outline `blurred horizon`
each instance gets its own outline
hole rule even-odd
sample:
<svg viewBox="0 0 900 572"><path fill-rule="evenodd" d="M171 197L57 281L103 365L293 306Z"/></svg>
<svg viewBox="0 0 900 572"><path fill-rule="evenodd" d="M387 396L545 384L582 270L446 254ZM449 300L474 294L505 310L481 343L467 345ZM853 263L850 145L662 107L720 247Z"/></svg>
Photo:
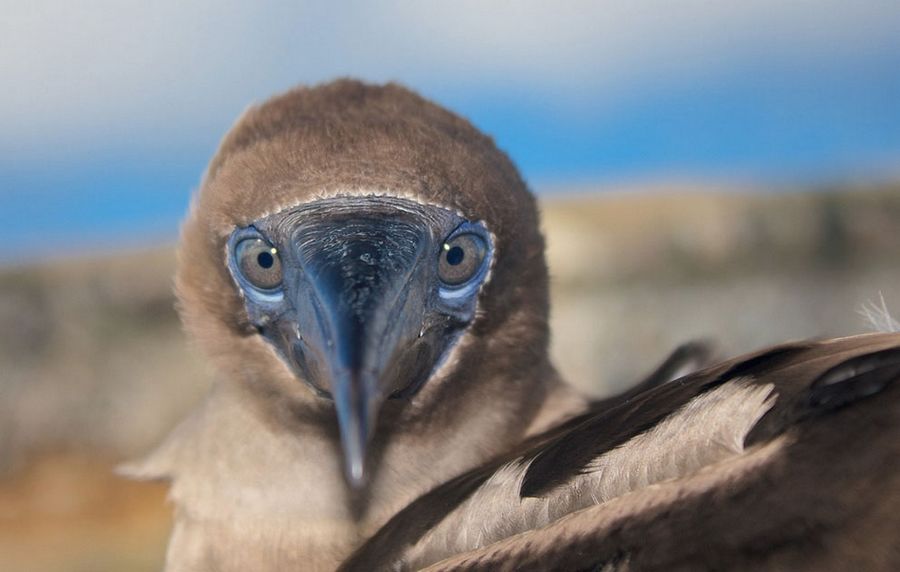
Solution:
<svg viewBox="0 0 900 572"><path fill-rule="evenodd" d="M349 2L337 7L326 2L193 3L36 0L6 5L0 27L0 63L10 88L0 94L0 263L19 263L123 245L144 246L176 238L178 225L218 141L244 108L294 86L350 76L374 82L398 81L470 119L509 153L536 192L545 195L572 188L615 189L670 182L766 190L809 189L900 180L900 3L879 0L782 3L770 0L725 5L691 0L676 7L661 0L545 3L537 2Z"/></svg>

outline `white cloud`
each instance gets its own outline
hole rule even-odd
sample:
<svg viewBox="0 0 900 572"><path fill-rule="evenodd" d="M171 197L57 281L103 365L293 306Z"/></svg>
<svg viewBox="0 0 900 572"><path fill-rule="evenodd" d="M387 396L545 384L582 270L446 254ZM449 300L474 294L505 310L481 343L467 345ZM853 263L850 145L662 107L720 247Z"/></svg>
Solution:
<svg viewBox="0 0 900 572"><path fill-rule="evenodd" d="M35 0L24 2L6 0L0 25L0 68L5 85L0 92L0 151L34 150L50 144L86 149L106 138L166 136L177 126L179 133L225 129L221 122L250 102L296 83L322 80L338 75L359 75L373 79L399 79L431 93L472 93L500 85L569 99L629 96L650 83L690 80L730 69L741 62L773 61L788 65L843 59L850 62L895 49L900 32L900 5L895 1L782 0L730 1L607 0L603 1L402 1L333 3L268 1L244 2L158 0L154 2Z"/></svg>

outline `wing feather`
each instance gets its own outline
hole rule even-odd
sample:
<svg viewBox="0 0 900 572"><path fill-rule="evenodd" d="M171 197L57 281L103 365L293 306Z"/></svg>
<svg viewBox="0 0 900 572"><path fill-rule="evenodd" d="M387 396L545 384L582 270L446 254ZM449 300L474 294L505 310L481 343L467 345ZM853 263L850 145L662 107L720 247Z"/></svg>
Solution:
<svg viewBox="0 0 900 572"><path fill-rule="evenodd" d="M826 341L786 344L722 363L682 379L595 406L591 412L534 440L524 449L439 487L402 511L344 564L344 569L407 569L431 562L442 551L447 559L434 565L435 570L519 570L838 569L900 569L896 534L900 527L900 341L899 334L874 334ZM434 532L455 526L478 529L476 533L457 536L479 542L461 549ZM632 485L609 489L613 483L625 483L642 460L646 470ZM693 441L677 437L682 431L701 436ZM741 410L742 399L758 399Z"/></svg>

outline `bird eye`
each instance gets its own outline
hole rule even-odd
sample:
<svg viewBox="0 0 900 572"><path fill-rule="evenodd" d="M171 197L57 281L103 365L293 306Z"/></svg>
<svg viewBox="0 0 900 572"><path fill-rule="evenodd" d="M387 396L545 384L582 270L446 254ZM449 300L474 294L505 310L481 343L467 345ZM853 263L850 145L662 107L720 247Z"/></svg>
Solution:
<svg viewBox="0 0 900 572"><path fill-rule="evenodd" d="M239 242L234 253L242 275L254 286L263 290L270 290L279 286L282 281L282 272L281 261L276 248L259 238L250 238Z"/></svg>
<svg viewBox="0 0 900 572"><path fill-rule="evenodd" d="M450 286L458 286L468 281L476 275L480 269L487 253L487 245L482 238L474 234L469 233L459 235L444 243L440 255L438 273L440 280Z"/></svg>

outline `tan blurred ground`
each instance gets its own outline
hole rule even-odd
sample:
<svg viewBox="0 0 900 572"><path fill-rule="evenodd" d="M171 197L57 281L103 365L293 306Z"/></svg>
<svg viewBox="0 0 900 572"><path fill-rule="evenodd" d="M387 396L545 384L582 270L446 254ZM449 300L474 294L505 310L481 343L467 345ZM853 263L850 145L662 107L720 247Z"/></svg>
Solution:
<svg viewBox="0 0 900 572"><path fill-rule="evenodd" d="M644 194L573 195L546 201L544 214L553 284L553 354L564 375L585 390L599 394L614 391L649 369L676 344L699 336L716 340L726 355L791 338L859 333L868 327L858 309L883 295L888 304L900 309L900 186L815 193L749 194L662 189ZM190 349L177 323L170 286L174 258L171 248L0 270L0 570L155 570L161 563L169 517L161 485L127 483L109 474L113 463L147 450L201 397L211 377L200 355Z"/></svg>

